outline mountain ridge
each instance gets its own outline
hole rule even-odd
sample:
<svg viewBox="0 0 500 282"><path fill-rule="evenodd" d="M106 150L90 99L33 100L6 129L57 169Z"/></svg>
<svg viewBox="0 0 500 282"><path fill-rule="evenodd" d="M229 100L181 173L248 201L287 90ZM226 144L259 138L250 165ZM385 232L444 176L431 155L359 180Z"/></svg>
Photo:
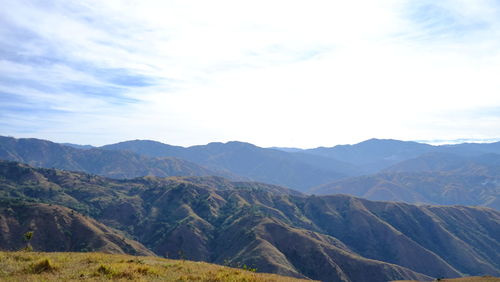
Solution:
<svg viewBox="0 0 500 282"><path fill-rule="evenodd" d="M188 161L175 158L150 158L130 152L124 152L104 150L96 148L86 149L79 149L44 140L32 138L28 139L18 139L0 136L0 159L23 162L35 166L49 168L53 167L61 169L85 172L115 178L131 178L148 175L165 176L190 175L217 175L229 177L234 177L230 173L216 172Z"/></svg>
<svg viewBox="0 0 500 282"><path fill-rule="evenodd" d="M355 177L326 184L313 188L309 192L320 194L327 194L344 193L373 200L400 201L411 203L423 203L448 205L453 204L480 206L485 206L500 210L500 155L491 153L477 156L461 156L448 153L434 152L422 155L416 158L404 161L390 167L376 174Z"/></svg>
<svg viewBox="0 0 500 282"><path fill-rule="evenodd" d="M225 143L216 142L188 147L173 146L150 140L134 140L107 145L99 148L111 150L131 151L137 153L143 153L151 157L175 157L187 160L204 166L215 171L224 170L253 180L290 187L299 190L303 190L308 187L313 186L326 181L338 179L357 174L357 168L349 164L323 156L303 155L298 155L271 149L262 148L246 142L233 141Z"/></svg>

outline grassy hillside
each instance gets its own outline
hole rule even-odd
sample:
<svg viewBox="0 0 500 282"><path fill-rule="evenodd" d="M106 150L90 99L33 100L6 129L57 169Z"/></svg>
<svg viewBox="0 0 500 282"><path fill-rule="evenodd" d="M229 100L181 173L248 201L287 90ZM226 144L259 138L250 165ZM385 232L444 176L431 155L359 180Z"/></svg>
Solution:
<svg viewBox="0 0 500 282"><path fill-rule="evenodd" d="M270 274L263 274L239 268L232 268L200 262L181 260L175 260L153 257L122 255L115 255L99 253L50 253L28 252L0 252L0 280L5 281L83 281L88 280L93 281L97 280L130 281L207 281L214 282L218 281L265 282L279 282L306 281L304 280Z"/></svg>
<svg viewBox="0 0 500 282"><path fill-rule="evenodd" d="M452 278L442 278L435 281L446 282L500 282L500 278L499 277L487 276L474 276L472 277ZM394 282L418 282L420 281L412 280L399 280L395 281L391 281Z"/></svg>

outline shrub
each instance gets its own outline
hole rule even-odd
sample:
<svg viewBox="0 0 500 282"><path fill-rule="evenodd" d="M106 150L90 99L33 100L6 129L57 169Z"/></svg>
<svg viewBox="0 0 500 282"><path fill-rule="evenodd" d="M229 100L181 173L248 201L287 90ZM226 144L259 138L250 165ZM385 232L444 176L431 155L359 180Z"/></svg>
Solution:
<svg viewBox="0 0 500 282"><path fill-rule="evenodd" d="M56 268L51 262L49 259L44 259L36 263L30 265L27 272L35 274L39 274L45 272L52 272L56 270Z"/></svg>

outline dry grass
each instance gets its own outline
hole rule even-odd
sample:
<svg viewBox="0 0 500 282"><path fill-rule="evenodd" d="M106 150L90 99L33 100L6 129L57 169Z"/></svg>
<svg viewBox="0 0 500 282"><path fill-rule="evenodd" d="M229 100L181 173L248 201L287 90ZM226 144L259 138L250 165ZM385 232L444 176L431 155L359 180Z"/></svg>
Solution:
<svg viewBox="0 0 500 282"><path fill-rule="evenodd" d="M101 281L105 280L122 281L193 281L216 282L220 281L239 282L275 281L279 282L292 281L306 281L297 279L270 274L262 274L249 271L200 262L173 260L154 257L140 257L125 255L114 255L98 253L49 253L27 252L0 252L0 281L7 281L92 281Z"/></svg>
<svg viewBox="0 0 500 282"><path fill-rule="evenodd" d="M437 279L433 281L446 282L500 282L500 278L499 277L485 276L475 276L473 277L468 277L448 279ZM400 280L396 281L391 281L394 282L417 282L419 281L409 280Z"/></svg>

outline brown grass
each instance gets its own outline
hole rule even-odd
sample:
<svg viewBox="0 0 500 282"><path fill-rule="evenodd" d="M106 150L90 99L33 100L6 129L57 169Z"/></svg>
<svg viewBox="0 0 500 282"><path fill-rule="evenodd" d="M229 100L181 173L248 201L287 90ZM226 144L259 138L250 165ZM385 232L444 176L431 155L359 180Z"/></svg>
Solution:
<svg viewBox="0 0 500 282"><path fill-rule="evenodd" d="M207 263L166 259L155 257L138 257L127 255L114 255L98 253L49 253L27 252L0 252L0 281L101 281L105 280L122 281L190 281L213 282L225 281L230 282L264 282L306 281L297 279L270 274L255 273L241 269L231 268Z"/></svg>
<svg viewBox="0 0 500 282"><path fill-rule="evenodd" d="M473 277L451 278L447 279L437 279L433 281L446 282L500 282L500 278L499 277L487 276L475 276ZM419 281L409 280L400 280L396 281L391 281L394 282L417 282Z"/></svg>
<svg viewBox="0 0 500 282"><path fill-rule="evenodd" d="M38 262L32 264L24 271L27 273L38 274L46 272L53 272L57 270L57 267L54 266L49 259L45 258L46 259L43 259Z"/></svg>

